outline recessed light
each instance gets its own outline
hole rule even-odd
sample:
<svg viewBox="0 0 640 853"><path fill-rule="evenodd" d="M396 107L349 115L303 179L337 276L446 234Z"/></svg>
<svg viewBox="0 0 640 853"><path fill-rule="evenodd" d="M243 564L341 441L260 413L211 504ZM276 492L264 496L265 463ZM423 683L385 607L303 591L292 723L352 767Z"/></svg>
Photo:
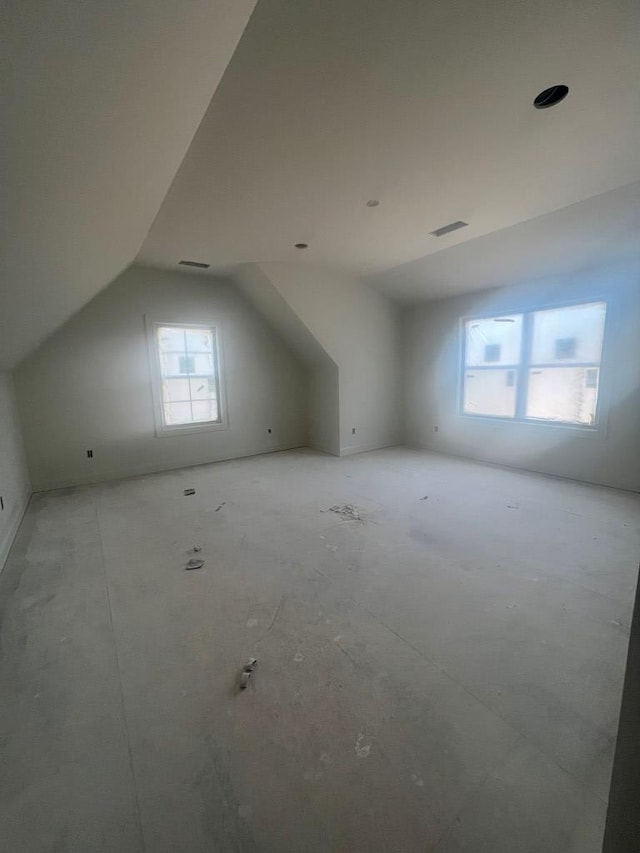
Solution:
<svg viewBox="0 0 640 853"><path fill-rule="evenodd" d="M208 269L210 266L210 264L188 260L180 260L177 264L202 269Z"/></svg>
<svg viewBox="0 0 640 853"><path fill-rule="evenodd" d="M563 84L557 84L546 89L539 93L534 100L533 105L536 109L545 109L553 106L564 100L569 91L568 87Z"/></svg>
<svg viewBox="0 0 640 853"><path fill-rule="evenodd" d="M373 199L366 201L366 206L372 208L379 206L380 203L379 200Z"/></svg>
<svg viewBox="0 0 640 853"><path fill-rule="evenodd" d="M300 249L304 249L308 248L308 244L306 243L304 243L300 242L302 243L297 243L295 244L295 248Z"/></svg>

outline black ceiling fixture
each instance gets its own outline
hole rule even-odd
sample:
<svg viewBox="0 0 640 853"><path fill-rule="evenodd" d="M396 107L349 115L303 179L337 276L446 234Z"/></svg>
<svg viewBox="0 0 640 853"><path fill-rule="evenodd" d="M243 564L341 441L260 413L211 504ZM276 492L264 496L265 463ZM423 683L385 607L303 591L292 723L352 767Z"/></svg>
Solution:
<svg viewBox="0 0 640 853"><path fill-rule="evenodd" d="M302 243L297 243L295 244L295 248L300 249L304 249L308 248L308 244L306 243L304 243L300 242Z"/></svg>
<svg viewBox="0 0 640 853"><path fill-rule="evenodd" d="M559 84L550 87L540 92L534 100L533 105L536 109L545 109L553 106L559 103L567 96L569 89L565 84Z"/></svg>

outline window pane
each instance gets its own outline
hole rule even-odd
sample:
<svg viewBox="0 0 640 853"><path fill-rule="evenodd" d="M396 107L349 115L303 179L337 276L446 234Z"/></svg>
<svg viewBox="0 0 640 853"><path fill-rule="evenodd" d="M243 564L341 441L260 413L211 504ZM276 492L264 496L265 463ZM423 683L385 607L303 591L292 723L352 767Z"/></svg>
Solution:
<svg viewBox="0 0 640 853"><path fill-rule="evenodd" d="M465 370L464 396L464 409L465 413L511 417L515 416L516 394L515 369L499 369Z"/></svg>
<svg viewBox="0 0 640 853"><path fill-rule="evenodd" d="M206 400L216 396L215 391L215 382L212 383L209 377L190 378L190 395L192 400ZM213 387L213 392L212 394L211 387Z"/></svg>
<svg viewBox="0 0 640 853"><path fill-rule="evenodd" d="M211 352L213 345L213 335L211 330L207 329L186 329L187 349L190 354L198 352Z"/></svg>
<svg viewBox="0 0 640 853"><path fill-rule="evenodd" d="M190 374L195 372L195 357L191 355L179 355L179 372L182 374Z"/></svg>
<svg viewBox="0 0 640 853"><path fill-rule="evenodd" d="M201 375L213 374L214 370L213 356L212 351L208 353L197 353L192 356L194 363L193 373Z"/></svg>
<svg viewBox="0 0 640 853"><path fill-rule="evenodd" d="M474 319L466 322L466 341L465 352L466 366L477 366L486 364L499 365L517 365L520 361L522 326L522 315L505 315L500 317L481 319Z"/></svg>
<svg viewBox="0 0 640 853"><path fill-rule="evenodd" d="M160 352L179 351L184 351L185 347L184 342L184 330L179 327L158 327L157 332L158 345Z"/></svg>
<svg viewBox="0 0 640 853"><path fill-rule="evenodd" d="M178 378L164 379L162 383L162 392L164 402L169 402L188 401L190 397L189 379L185 377L184 379Z"/></svg>
<svg viewBox="0 0 640 853"><path fill-rule="evenodd" d="M214 398L209 400L199 400L193 402L193 418L194 422L218 421L218 411L217 402Z"/></svg>
<svg viewBox="0 0 640 853"><path fill-rule="evenodd" d="M560 422L590 425L595 424L598 383L597 368L567 367L551 367L549 368L533 368L529 372L528 398L526 416L530 418L541 419Z"/></svg>
<svg viewBox="0 0 640 853"><path fill-rule="evenodd" d="M159 326L156 330L161 381L160 387L164 425L168 427L210 422L220 422L216 357L215 352L215 329L203 327Z"/></svg>
<svg viewBox="0 0 640 853"><path fill-rule="evenodd" d="M605 303L592 303L537 312L533 313L533 332L531 364L567 364L585 362L599 363L601 357L606 309Z"/></svg>
<svg viewBox="0 0 640 853"><path fill-rule="evenodd" d="M164 423L169 426L183 424L188 424L192 422L191 405L189 402L175 402L169 403L165 402L163 405L164 413Z"/></svg>
<svg viewBox="0 0 640 853"><path fill-rule="evenodd" d="M185 353L175 352L164 352L160 354L160 367L162 376L177 376L181 374L181 359L185 357Z"/></svg>

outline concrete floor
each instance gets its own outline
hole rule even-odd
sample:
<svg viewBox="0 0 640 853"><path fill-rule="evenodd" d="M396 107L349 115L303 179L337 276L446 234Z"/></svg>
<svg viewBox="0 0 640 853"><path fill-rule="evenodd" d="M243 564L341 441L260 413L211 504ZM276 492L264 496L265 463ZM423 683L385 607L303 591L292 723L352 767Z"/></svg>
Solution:
<svg viewBox="0 0 640 853"><path fill-rule="evenodd" d="M640 545L638 518L640 496L401 448L337 459L308 451L294 451L34 496L0 583L2 657L0 664L0 848L4 853L264 851L285 852L592 853L600 850ZM252 683L245 693L235 691L237 669L252 654L260 660ZM326 508L352 502L362 511L366 522L344 521ZM203 545L204 569L182 570L193 544Z"/></svg>

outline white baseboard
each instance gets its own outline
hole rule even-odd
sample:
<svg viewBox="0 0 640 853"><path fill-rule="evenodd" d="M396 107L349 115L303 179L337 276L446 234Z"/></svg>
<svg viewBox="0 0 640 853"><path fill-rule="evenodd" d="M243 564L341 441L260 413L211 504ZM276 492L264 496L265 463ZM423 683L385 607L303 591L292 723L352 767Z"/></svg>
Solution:
<svg viewBox="0 0 640 853"><path fill-rule="evenodd" d="M80 486L94 485L98 483L129 479L176 470L202 466L222 462L296 449L308 446L299 442L293 442L235 451L232 455L222 455L198 462L189 463L181 465L168 465L164 466L155 464L138 468L134 470L116 470L109 476L80 478L69 481L52 481L40 483L34 488L34 492L44 492Z"/></svg>
<svg viewBox="0 0 640 853"><path fill-rule="evenodd" d="M382 444L377 443L353 445L349 445L341 449L340 456L345 456L382 449L390 447L399 446L398 442L391 442Z"/></svg>

